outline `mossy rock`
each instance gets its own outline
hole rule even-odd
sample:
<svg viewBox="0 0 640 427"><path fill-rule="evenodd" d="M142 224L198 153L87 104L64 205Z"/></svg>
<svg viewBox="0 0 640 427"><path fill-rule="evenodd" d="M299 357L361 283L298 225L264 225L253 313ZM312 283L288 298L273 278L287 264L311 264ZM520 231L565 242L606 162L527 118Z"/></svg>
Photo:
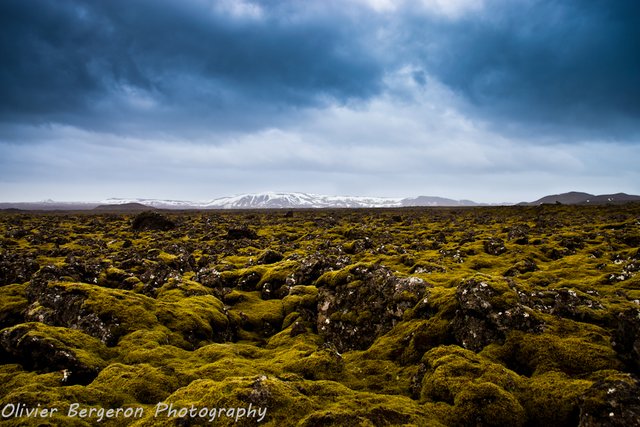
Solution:
<svg viewBox="0 0 640 427"><path fill-rule="evenodd" d="M422 360L422 367L416 379L420 387L419 394L421 401L442 401L452 404L456 401L458 394L465 390L473 383L492 383L505 392L512 393L516 392L522 384L522 378L516 373L499 364L495 363L480 356L471 351L455 346L441 346L431 350L425 354Z"/></svg>
<svg viewBox="0 0 640 427"><path fill-rule="evenodd" d="M73 384L78 383L86 384L93 380L114 354L102 342L79 331L65 328L54 327L38 323L25 323L0 331L0 360L16 362L23 364L25 368L45 372L60 371L60 382Z"/></svg>
<svg viewBox="0 0 640 427"><path fill-rule="evenodd" d="M176 332L186 341L185 348L202 346L213 341L219 342L231 340L233 336L233 331L230 327L230 322L224 310L223 303L212 295L202 295L182 298L174 302L157 301L156 316L158 321L172 331Z"/></svg>
<svg viewBox="0 0 640 427"><path fill-rule="evenodd" d="M512 426L516 427L525 425L527 419L524 409L514 395L505 391L504 389L490 382L474 382L469 384L455 396L455 412L457 419L457 425L464 426Z"/></svg>

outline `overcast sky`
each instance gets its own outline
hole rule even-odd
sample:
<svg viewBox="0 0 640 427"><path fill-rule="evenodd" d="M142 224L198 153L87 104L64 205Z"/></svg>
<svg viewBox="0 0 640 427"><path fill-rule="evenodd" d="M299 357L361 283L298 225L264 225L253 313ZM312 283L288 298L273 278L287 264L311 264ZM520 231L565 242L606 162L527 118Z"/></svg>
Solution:
<svg viewBox="0 0 640 427"><path fill-rule="evenodd" d="M144 1L4 0L0 2L0 201L100 200L112 197L162 198L201 201L245 192L296 191L335 195L392 196L440 196L484 202L516 202L571 190L599 193L623 192L640 194L640 2L636 0L328 0L317 1L235 0Z"/></svg>

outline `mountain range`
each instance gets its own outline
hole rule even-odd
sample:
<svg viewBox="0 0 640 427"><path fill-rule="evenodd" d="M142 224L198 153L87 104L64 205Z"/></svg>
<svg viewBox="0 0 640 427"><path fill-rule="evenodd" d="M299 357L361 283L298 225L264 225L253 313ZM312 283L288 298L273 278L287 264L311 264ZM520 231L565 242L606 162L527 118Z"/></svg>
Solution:
<svg viewBox="0 0 640 427"><path fill-rule="evenodd" d="M138 211L151 208L180 210L193 209L285 209L308 208L368 208L393 207L484 206L488 205L468 200L456 200L442 197L422 196L411 198L392 198L353 196L332 196L292 192L265 192L263 193L245 194L219 198L206 202L154 199L133 199L113 198L98 202L60 202L49 200L38 202L12 203L0 203L0 209L45 210L95 210L104 212L115 211ZM544 197L532 202L523 202L518 204L531 206L545 204L596 204L621 203L640 201L640 196L630 195L623 193L600 195L578 192L570 192Z"/></svg>

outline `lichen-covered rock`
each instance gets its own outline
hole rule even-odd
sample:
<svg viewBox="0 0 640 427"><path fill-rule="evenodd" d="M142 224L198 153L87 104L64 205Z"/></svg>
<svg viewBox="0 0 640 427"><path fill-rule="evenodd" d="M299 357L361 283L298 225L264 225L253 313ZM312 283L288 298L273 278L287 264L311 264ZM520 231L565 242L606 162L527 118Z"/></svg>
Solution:
<svg viewBox="0 0 640 427"><path fill-rule="evenodd" d="M640 309L634 308L625 311L619 314L616 319L616 328L613 332L612 337L612 344L621 359L632 369L637 373L640 373Z"/></svg>
<svg viewBox="0 0 640 427"><path fill-rule="evenodd" d="M87 384L95 378L106 363L101 357L108 353L100 342L77 331L71 331L64 328L56 328L36 323L27 323L0 331L0 360L21 363L27 369L41 370L46 372L61 371L60 381L69 384Z"/></svg>
<svg viewBox="0 0 640 427"><path fill-rule="evenodd" d="M402 320L406 311L412 308L427 295L427 286L424 280L416 277L398 278L387 267L358 265L338 272L326 274L318 280L317 286L319 286L317 328L319 333L326 341L334 344L339 351L368 348L376 338L387 332L398 322Z"/></svg>
<svg viewBox="0 0 640 427"><path fill-rule="evenodd" d="M505 285L483 276L479 276L462 281L457 288L456 297L460 307L451 324L453 336L462 347L476 351L480 350L485 346L490 343L503 341L508 331L515 330L530 332L542 332L543 322L536 317L533 311L518 302L516 293Z"/></svg>
<svg viewBox="0 0 640 427"><path fill-rule="evenodd" d="M176 223L160 213L150 211L148 212L143 212L135 216L132 221L131 226L134 231L149 231L153 230L162 231L167 231L176 228Z"/></svg>
<svg viewBox="0 0 640 427"><path fill-rule="evenodd" d="M497 256L506 253L507 249L502 239L493 237L488 239L483 242L484 249L486 253L492 255Z"/></svg>
<svg viewBox="0 0 640 427"><path fill-rule="evenodd" d="M157 320L154 314L155 305L153 299L125 290L104 288L88 284L68 282L59 282L53 281L46 283L39 281L33 281L27 288L27 294L30 304L25 315L27 321L35 321L55 326L62 326L80 330L100 340L107 345L114 345L123 334L130 330L142 327L151 327Z"/></svg>
<svg viewBox="0 0 640 427"><path fill-rule="evenodd" d="M31 276L37 271L39 267L36 261L31 256L22 256L18 254L4 253L0 253L0 286L3 286L13 284L21 284L30 280Z"/></svg>
<svg viewBox="0 0 640 427"><path fill-rule="evenodd" d="M518 296L521 303L543 313L553 314L562 317L583 321L591 321L595 322L597 319L596 313L605 309L596 298L600 296L596 290L589 290L583 292L576 289L564 288L558 289L533 291L529 293L522 291L518 291Z"/></svg>
<svg viewBox="0 0 640 427"><path fill-rule="evenodd" d="M513 226L508 229L508 240L520 245L526 245L529 241L529 235L531 228L526 224L518 224Z"/></svg>
<svg viewBox="0 0 640 427"><path fill-rule="evenodd" d="M321 276L327 272L341 269L350 264L350 258L346 256L339 257L333 256L326 256L320 253L316 253L301 260L300 265L295 273L293 278L294 284L305 285L311 285Z"/></svg>
<svg viewBox="0 0 640 427"><path fill-rule="evenodd" d="M607 379L596 382L582 397L580 406L579 427L623 427L640 425L640 384L636 378L628 376L623 379Z"/></svg>
<svg viewBox="0 0 640 427"><path fill-rule="evenodd" d="M573 318L579 320L584 320L589 318L589 314L588 310L601 310L605 308L595 299L589 296L575 290L562 288L554 291L554 305L551 313L564 317ZM597 296L597 292L593 291L593 296Z"/></svg>

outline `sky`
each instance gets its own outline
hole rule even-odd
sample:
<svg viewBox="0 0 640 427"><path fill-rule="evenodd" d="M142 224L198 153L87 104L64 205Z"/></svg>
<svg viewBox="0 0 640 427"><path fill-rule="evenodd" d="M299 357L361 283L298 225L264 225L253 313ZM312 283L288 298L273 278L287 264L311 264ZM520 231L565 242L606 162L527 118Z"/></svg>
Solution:
<svg viewBox="0 0 640 427"><path fill-rule="evenodd" d="M234 194L276 191L341 195L395 197L438 196L489 203L531 201L545 195L575 190L599 194L621 192L640 194L640 4L635 0L209 0L124 0L92 1L4 0L0 2L0 201L98 201L113 197L205 201Z"/></svg>

